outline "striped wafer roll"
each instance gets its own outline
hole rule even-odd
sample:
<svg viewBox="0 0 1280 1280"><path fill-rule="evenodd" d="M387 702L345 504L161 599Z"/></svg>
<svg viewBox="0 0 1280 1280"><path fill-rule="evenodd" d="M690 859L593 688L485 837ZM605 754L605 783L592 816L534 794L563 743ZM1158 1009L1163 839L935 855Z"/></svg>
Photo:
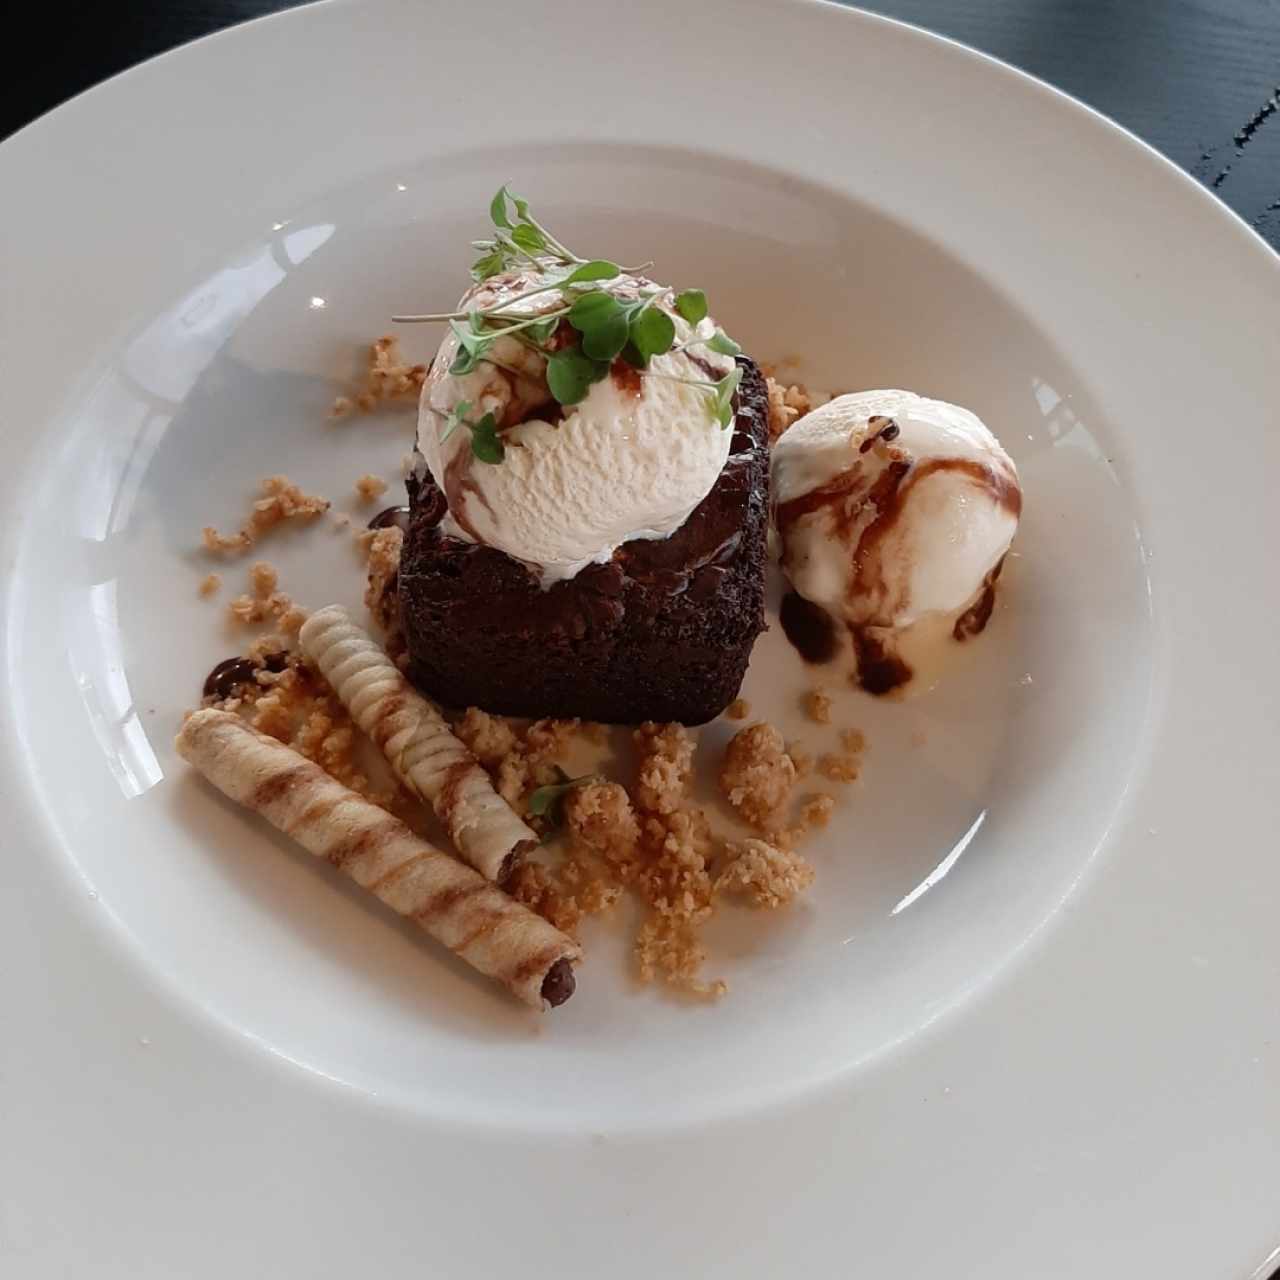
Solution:
<svg viewBox="0 0 1280 1280"><path fill-rule="evenodd" d="M180 754L226 795L259 814L314 855L324 858L480 971L500 982L522 1001L537 1008L560 1005L575 988L572 964L581 957L580 948L568 937L457 860L423 841L398 819L347 788L291 748L255 730L232 713L207 708L188 717L175 743Z"/></svg>
<svg viewBox="0 0 1280 1280"><path fill-rule="evenodd" d="M379 645L338 606L329 606L312 614L300 631L301 643L362 729L376 743L406 786L431 806L448 831L461 857L490 880L503 881L523 855L537 846L538 838L494 789L487 773L454 735L436 707L415 690Z"/></svg>

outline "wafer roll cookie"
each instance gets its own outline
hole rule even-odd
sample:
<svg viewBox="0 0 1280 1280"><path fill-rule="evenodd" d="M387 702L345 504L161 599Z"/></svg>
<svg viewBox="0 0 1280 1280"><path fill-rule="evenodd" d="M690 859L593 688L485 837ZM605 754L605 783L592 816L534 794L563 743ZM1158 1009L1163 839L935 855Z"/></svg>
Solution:
<svg viewBox="0 0 1280 1280"><path fill-rule="evenodd" d="M291 748L255 730L234 714L207 708L190 715L176 741L177 751L222 792L260 815L315 856L324 858L487 976L494 978L525 1003L537 1008L562 1004L574 991L572 964L582 956L578 944L456 859L423 841L398 819L347 788Z"/></svg>
<svg viewBox="0 0 1280 1280"><path fill-rule="evenodd" d="M362 730L377 744L405 785L427 803L444 824L461 857L490 880L503 881L524 853L537 846L537 837L492 786L489 776L452 732L436 707L415 690L376 642L340 606L330 606L313 613L301 629L300 639L306 653L317 665Z"/></svg>

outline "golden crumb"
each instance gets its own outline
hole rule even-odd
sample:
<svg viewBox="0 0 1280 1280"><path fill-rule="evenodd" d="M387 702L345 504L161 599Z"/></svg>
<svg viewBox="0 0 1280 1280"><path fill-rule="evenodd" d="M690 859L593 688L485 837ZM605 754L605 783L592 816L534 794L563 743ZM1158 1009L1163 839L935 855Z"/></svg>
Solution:
<svg viewBox="0 0 1280 1280"><path fill-rule="evenodd" d="M582 916L574 895L565 892L547 867L540 862L526 861L518 866L504 884L506 891L516 900L542 916L555 927L572 936L576 934Z"/></svg>
<svg viewBox="0 0 1280 1280"><path fill-rule="evenodd" d="M508 722L501 718L485 712L476 707L467 708L462 718L453 725L453 732L468 748L480 763L487 768L497 767L505 756L515 750L517 743L516 734Z"/></svg>
<svg viewBox="0 0 1280 1280"><path fill-rule="evenodd" d="M764 832L775 828L779 812L789 796L795 780L795 768L781 735L771 724L761 722L739 731L727 746L719 775L720 786L725 796L747 822Z"/></svg>
<svg viewBox="0 0 1280 1280"><path fill-rule="evenodd" d="M658 813L672 813L682 804L692 774L695 743L687 728L677 723L661 724L646 722L634 731L634 740L640 755L638 778L633 796L638 809Z"/></svg>
<svg viewBox="0 0 1280 1280"><path fill-rule="evenodd" d="M575 719L540 719L530 724L523 734L521 749L530 763L539 764L557 759L565 753L578 727L579 721Z"/></svg>
<svg viewBox="0 0 1280 1280"><path fill-rule="evenodd" d="M197 588L200 598L209 598L219 590L222 584L222 577L216 573L210 573L203 578Z"/></svg>
<svg viewBox="0 0 1280 1280"><path fill-rule="evenodd" d="M339 395L332 403L330 414L335 418L347 416L357 409L369 413L380 404L416 401L427 373L427 366L422 364L408 364L401 353L398 337L386 335L376 340L369 348L368 363L362 388L347 395Z"/></svg>
<svg viewBox="0 0 1280 1280"><path fill-rule="evenodd" d="M742 841L727 843L725 850L728 860L717 877L715 887L718 892L744 893L755 906L774 908L790 903L814 882L814 869L803 857L791 850L784 850L760 839L749 838Z"/></svg>
<svg viewBox="0 0 1280 1280"><path fill-rule="evenodd" d="M594 745L604 745L608 742L609 726L598 722L582 721L579 726L579 735L586 741Z"/></svg>
<svg viewBox="0 0 1280 1280"><path fill-rule="evenodd" d="M784 386L771 377L766 377L766 385L768 400L769 432L771 441L775 441L799 418L811 410L812 404L809 394L806 389L798 384Z"/></svg>
<svg viewBox="0 0 1280 1280"><path fill-rule="evenodd" d="M802 700L806 715L813 721L820 724L830 724L831 718L832 697L823 689L818 687L807 692Z"/></svg>
<svg viewBox="0 0 1280 1280"><path fill-rule="evenodd" d="M571 855L553 869L540 862L527 861L519 865L503 886L508 893L562 931L576 938L582 920L586 917L602 913L614 905L621 893L619 886L597 874Z"/></svg>
<svg viewBox="0 0 1280 1280"><path fill-rule="evenodd" d="M254 675L254 680L240 687L234 697L226 699L205 698L204 705L237 711L255 728L293 747L347 786L419 829L423 829L425 814L420 805L390 774L382 784L373 782L356 760L361 736L347 711L320 674L297 653L288 651L284 638L278 635L261 636L249 649L246 656L262 664L268 655L285 665L275 672L263 665Z"/></svg>
<svg viewBox="0 0 1280 1280"><path fill-rule="evenodd" d="M856 729L847 729L840 732L841 752L824 754L819 762L819 771L826 777L834 781L845 783L856 781L861 773L861 757L865 747L865 738L861 731Z"/></svg>
<svg viewBox="0 0 1280 1280"><path fill-rule="evenodd" d="M798 743L787 743L787 753L791 757L796 777L803 777L812 771L814 767L814 758L812 754Z"/></svg>
<svg viewBox="0 0 1280 1280"><path fill-rule="evenodd" d="M202 531L203 544L211 553L242 552L253 546L262 534L284 521L292 519L312 519L330 508L328 500L305 493L285 476L277 475L264 478L261 488L263 496L254 502L247 522L235 535L220 535L215 528L207 526Z"/></svg>
<svg viewBox="0 0 1280 1280"><path fill-rule="evenodd" d="M689 994L716 999L728 992L728 983L722 979L705 981L697 977L706 956L695 927L688 922L661 915L652 915L643 922L637 935L635 949L638 974L643 982L652 982L658 977L670 985Z"/></svg>
<svg viewBox="0 0 1280 1280"><path fill-rule="evenodd" d="M272 565L264 561L257 561L250 567L249 576L253 597L260 600L266 600L276 589L278 585L278 573Z"/></svg>
<svg viewBox="0 0 1280 1280"><path fill-rule="evenodd" d="M249 583L252 594L241 594L230 601L227 607L229 621L234 625L247 626L273 622L287 635L296 634L308 615L306 610L295 604L289 595L276 589L278 582L278 572L270 565L262 561L253 563L249 572ZM275 648L288 648L287 643L280 643Z"/></svg>
<svg viewBox="0 0 1280 1280"><path fill-rule="evenodd" d="M657 978L688 993L704 996L719 996L728 989L722 980L706 982L698 976L706 955L697 930L713 911L713 884L707 866L713 843L705 816L699 809L648 815L642 829L642 844L648 859L633 883L650 909L636 937L635 952L639 976L646 982Z"/></svg>
<svg viewBox="0 0 1280 1280"><path fill-rule="evenodd" d="M747 700L740 697L733 701L725 711L726 717L733 720L745 720L750 714L750 705Z"/></svg>
<svg viewBox="0 0 1280 1280"><path fill-rule="evenodd" d="M396 525L380 529L362 531L358 539L367 556L367 582L364 598L364 603L380 627L390 635L399 631L398 574L404 534Z"/></svg>
<svg viewBox="0 0 1280 1280"><path fill-rule="evenodd" d="M625 880L633 878L640 835L640 828L625 788L613 781L576 786L569 791L563 803L564 820L572 845L590 852L602 858Z"/></svg>
<svg viewBox="0 0 1280 1280"><path fill-rule="evenodd" d="M827 827L835 807L835 799L830 795L819 793L805 798L800 807L797 824L793 831L794 835L803 835L814 829Z"/></svg>
<svg viewBox="0 0 1280 1280"><path fill-rule="evenodd" d="M360 501L364 503L370 503L385 493L388 487L387 482L381 478L370 473L364 473L356 482L354 487Z"/></svg>
<svg viewBox="0 0 1280 1280"><path fill-rule="evenodd" d="M818 770L822 775L830 780L842 783L849 783L857 780L860 774L860 761L855 757L833 754L823 754L818 763Z"/></svg>
<svg viewBox="0 0 1280 1280"><path fill-rule="evenodd" d="M563 755L578 726L577 720L541 720L533 722L522 732L517 732L513 724L472 708L456 723L455 732L473 751L493 776L496 791L518 812L525 813L525 797L536 787L557 782L561 777L551 762ZM532 823L537 829L538 819Z"/></svg>

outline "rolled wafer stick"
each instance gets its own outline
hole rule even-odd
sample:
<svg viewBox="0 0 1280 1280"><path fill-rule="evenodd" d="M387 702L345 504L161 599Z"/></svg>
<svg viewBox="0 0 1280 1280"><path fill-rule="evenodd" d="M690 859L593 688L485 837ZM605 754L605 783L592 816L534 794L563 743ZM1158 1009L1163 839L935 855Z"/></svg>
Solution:
<svg viewBox="0 0 1280 1280"><path fill-rule="evenodd" d="M494 789L486 771L454 735L436 707L413 688L380 646L340 606L329 606L312 613L299 633L304 652L314 661L362 730L378 745L403 783L430 806L449 832L461 858L490 880L503 881L523 856L538 845L538 837Z"/></svg>
<svg viewBox="0 0 1280 1280"><path fill-rule="evenodd" d="M484 974L499 981L523 1002L537 1008L560 1005L575 989L572 965L582 954L574 941L461 863L419 838L401 821L349 789L289 747L257 731L232 713L206 708L189 716L176 740L177 751L222 792L263 817L311 853L328 861Z"/></svg>

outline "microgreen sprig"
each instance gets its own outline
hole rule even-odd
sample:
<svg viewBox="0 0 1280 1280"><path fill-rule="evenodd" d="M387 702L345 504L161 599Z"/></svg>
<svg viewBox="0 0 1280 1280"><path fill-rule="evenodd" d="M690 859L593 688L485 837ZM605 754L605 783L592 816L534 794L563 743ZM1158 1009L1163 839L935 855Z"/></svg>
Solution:
<svg viewBox="0 0 1280 1280"><path fill-rule="evenodd" d="M486 412L478 421L472 422L468 418L472 405L466 401L461 401L454 408L448 418L445 430L440 437L441 445L462 425L470 431L471 452L477 460L495 465L502 462L505 456L505 447L497 428L497 422L492 412Z"/></svg>
<svg viewBox="0 0 1280 1280"><path fill-rule="evenodd" d="M393 316L397 322L448 322L458 345L449 373L462 377L484 362L518 373L492 356L492 346L500 338L510 336L545 357L548 389L561 406L581 403L593 385L607 377L614 361L622 359L646 377L658 377L709 389L711 416L725 428L732 422L732 399L742 377L736 368L717 381L686 378L650 369L653 358L702 346L723 356L737 356L742 348L718 327L709 337L696 337L696 330L709 313L706 295L701 289L686 289L671 297L670 306L695 332L678 346L673 316L659 303L672 294L666 287L640 288L637 296L620 296L599 284L645 269L623 267L611 260L583 258L569 249L530 213L528 202L504 185L490 201L491 237L471 242L478 255L471 270L477 284L508 272L533 273L537 284L489 306L451 312ZM484 461L500 461L505 451L490 414L473 424L464 418L469 407L452 415L443 440L461 423L471 428L473 453ZM515 308L528 299L558 290L563 304L533 315ZM567 343L562 332L552 348L552 340L566 323L577 337Z"/></svg>

